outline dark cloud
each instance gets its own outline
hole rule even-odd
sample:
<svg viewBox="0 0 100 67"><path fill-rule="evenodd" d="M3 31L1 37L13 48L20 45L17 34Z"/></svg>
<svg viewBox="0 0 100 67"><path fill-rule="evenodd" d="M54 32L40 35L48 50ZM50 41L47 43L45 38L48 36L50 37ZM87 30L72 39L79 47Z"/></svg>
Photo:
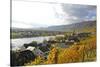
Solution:
<svg viewBox="0 0 100 67"><path fill-rule="evenodd" d="M89 19L92 19L93 17L96 17L96 6L93 5L76 5L76 4L62 4L63 10L66 14L68 14L70 18L72 18L70 19L72 21L76 20L77 21L88 19L89 20ZM77 19L73 19L73 17L76 17ZM67 19L67 20L69 20ZM72 20L71 19L72 19Z"/></svg>

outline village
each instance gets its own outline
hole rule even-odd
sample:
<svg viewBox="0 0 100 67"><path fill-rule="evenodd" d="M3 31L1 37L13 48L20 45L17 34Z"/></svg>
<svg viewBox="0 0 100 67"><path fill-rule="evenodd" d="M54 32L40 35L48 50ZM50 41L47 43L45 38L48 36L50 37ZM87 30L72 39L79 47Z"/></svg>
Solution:
<svg viewBox="0 0 100 67"><path fill-rule="evenodd" d="M54 31L48 31L42 30L44 31L38 30L34 30L28 29L30 30L24 29L19 30L21 29L11 29L12 33L11 34L11 39L19 38L23 38L27 37L25 38L32 37L45 36L50 36L60 34L58 35L63 34L66 32Z"/></svg>
<svg viewBox="0 0 100 67"><path fill-rule="evenodd" d="M28 44L24 44L19 50L13 51L12 50L13 55L15 52L15 55L12 60L13 62L16 58L17 60L16 61L11 64L24 65L22 64L35 60L35 58L39 56L45 59L46 61L48 56L48 55L50 51L50 49L52 49L54 47L63 48L67 48L71 46L72 45L78 45L78 44L80 41L85 39L91 36L92 35L96 34L92 32L87 32L77 33L73 32L72 34L68 35L61 35L54 37L56 38L51 38L47 41L48 40L44 40L43 43L38 43L35 41L32 42ZM15 57L17 53L17 56L18 54L17 58ZM19 60L20 58L20 62ZM21 61L21 64L20 63Z"/></svg>

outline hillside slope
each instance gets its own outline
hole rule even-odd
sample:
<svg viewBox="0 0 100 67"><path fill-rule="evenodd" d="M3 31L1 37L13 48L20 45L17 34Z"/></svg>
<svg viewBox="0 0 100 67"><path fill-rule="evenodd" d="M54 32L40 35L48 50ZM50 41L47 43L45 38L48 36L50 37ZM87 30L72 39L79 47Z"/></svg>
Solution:
<svg viewBox="0 0 100 67"><path fill-rule="evenodd" d="M54 26L49 27L45 30L59 31L75 31L73 30L78 31L82 31L91 30L96 28L96 21L86 21L78 23L67 25Z"/></svg>

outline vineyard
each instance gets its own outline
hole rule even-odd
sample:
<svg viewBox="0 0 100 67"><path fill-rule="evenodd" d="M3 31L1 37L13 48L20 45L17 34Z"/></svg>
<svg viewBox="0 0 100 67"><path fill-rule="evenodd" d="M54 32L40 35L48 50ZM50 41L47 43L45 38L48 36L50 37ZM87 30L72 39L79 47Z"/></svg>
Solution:
<svg viewBox="0 0 100 67"><path fill-rule="evenodd" d="M70 46L68 47L70 48L62 48L57 46L56 44L61 44L59 43L52 44L56 46L51 46L50 51L47 57L47 59L42 58L44 57L39 56L33 61L29 62L31 63L27 63L24 65L36 65L40 64L38 65L43 64L57 64L66 63L70 63L83 62L96 61L96 36L94 35L90 35L92 36L87 37L84 39L80 40L80 42L75 43Z"/></svg>

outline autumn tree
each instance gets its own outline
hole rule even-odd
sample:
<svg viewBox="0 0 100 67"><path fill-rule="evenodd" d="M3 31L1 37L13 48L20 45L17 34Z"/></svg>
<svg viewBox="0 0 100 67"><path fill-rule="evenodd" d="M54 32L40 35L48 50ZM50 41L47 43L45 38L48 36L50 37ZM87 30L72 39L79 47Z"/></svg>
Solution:
<svg viewBox="0 0 100 67"><path fill-rule="evenodd" d="M51 49L47 59L47 64L56 64L58 60L57 59L58 54L57 50L58 49L54 47L54 48Z"/></svg>

